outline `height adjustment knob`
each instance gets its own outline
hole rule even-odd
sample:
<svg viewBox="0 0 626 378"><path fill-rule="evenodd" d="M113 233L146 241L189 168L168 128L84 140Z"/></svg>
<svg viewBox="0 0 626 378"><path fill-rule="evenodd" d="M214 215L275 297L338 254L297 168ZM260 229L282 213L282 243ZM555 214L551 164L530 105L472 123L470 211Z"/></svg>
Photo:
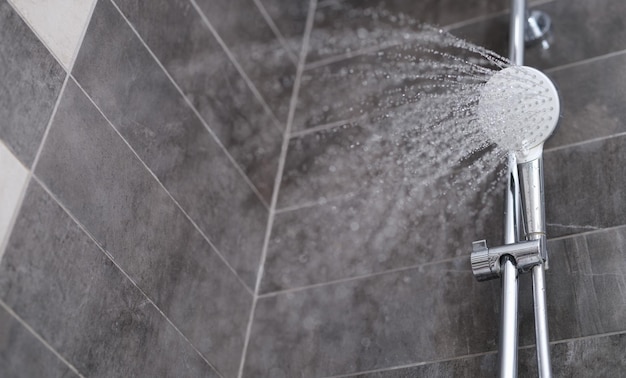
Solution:
<svg viewBox="0 0 626 378"><path fill-rule="evenodd" d="M471 264L473 273L478 281L486 281L500 277L501 268L500 263L500 255L497 255L490 252L485 240L472 242L473 251L471 254Z"/></svg>

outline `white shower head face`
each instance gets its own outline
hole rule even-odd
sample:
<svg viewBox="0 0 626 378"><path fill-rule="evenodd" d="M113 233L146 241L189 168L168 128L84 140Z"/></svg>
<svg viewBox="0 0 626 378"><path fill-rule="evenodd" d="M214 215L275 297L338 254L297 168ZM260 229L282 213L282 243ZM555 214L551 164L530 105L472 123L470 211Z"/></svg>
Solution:
<svg viewBox="0 0 626 378"><path fill-rule="evenodd" d="M477 110L478 118L482 128L490 139L499 146L504 149L515 152L521 162L530 160L541 154L544 143L556 128L560 112L560 105L557 91L554 85L547 76L534 68L523 66L511 66L494 74L482 89Z"/></svg>

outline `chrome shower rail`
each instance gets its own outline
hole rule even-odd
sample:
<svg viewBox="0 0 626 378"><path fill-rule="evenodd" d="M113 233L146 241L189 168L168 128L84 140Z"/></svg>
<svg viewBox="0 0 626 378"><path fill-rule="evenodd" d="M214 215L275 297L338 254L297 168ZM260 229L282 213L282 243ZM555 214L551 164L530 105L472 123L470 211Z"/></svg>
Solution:
<svg viewBox="0 0 626 378"><path fill-rule="evenodd" d="M537 358L539 378L552 378L546 301L545 274L548 259L545 220L545 213L542 169L543 160L540 158L531 162L522 164L518 167L527 171L525 177L529 177L531 182L517 182L517 196L513 204L515 211L505 216L511 216L515 218L506 223L519 221L519 199L523 198L524 218L526 234L525 240L539 240L543 263L535 265L532 269L536 343ZM527 25L536 25L536 22L529 22L526 0L511 0L510 38L509 42L511 62L520 66L524 64L524 50ZM506 372L501 371L501 377L517 377L517 365L513 369L501 363L501 368L508 368ZM507 340L504 342L514 343L517 350L517 321L515 321L515 340ZM503 353L511 353L507 350L501 348L501 361L510 359L502 356ZM529 28L537 39L543 36L536 33L536 28ZM517 171L516 165L509 165L509 171ZM507 291L503 286L503 297ZM524 192L520 198L520 188ZM506 285L505 276L502 285ZM539 190L532 189L539 185ZM507 200L512 195L507 193ZM503 321L502 326L508 325ZM518 235L516 242L520 240ZM536 194L540 198L535 198Z"/></svg>
<svg viewBox="0 0 626 378"><path fill-rule="evenodd" d="M531 271L533 278L533 291L537 356L539 377L552 378L551 370L545 288L545 269L547 269L547 259L542 168L542 158L518 164L515 153L510 152L508 163L508 183L505 201L504 246L488 249L484 241L474 242L472 256L472 268L476 277L479 281L497 278L501 279L502 289L499 352L499 373L502 378L517 378L518 322L517 318L518 304L518 273ZM550 19L545 13L534 11L529 18L525 0L511 0L510 34L509 43L509 58L514 65L523 66L525 41L535 41L544 38L550 26ZM526 179L522 183L519 179L520 171ZM546 27L540 30L538 20Z"/></svg>

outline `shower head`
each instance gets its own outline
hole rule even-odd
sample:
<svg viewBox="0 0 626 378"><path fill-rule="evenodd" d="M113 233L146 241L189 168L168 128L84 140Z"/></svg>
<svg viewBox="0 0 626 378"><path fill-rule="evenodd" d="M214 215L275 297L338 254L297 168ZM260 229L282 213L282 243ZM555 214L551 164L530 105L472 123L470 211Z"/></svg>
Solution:
<svg viewBox="0 0 626 378"><path fill-rule="evenodd" d="M478 117L481 127L492 141L502 148L515 153L517 160L521 163L535 159L541 155L544 143L556 128L560 112L560 106L558 94L554 85L546 75L536 69L525 66L511 66L498 72L491 77L481 90L477 111Z"/></svg>

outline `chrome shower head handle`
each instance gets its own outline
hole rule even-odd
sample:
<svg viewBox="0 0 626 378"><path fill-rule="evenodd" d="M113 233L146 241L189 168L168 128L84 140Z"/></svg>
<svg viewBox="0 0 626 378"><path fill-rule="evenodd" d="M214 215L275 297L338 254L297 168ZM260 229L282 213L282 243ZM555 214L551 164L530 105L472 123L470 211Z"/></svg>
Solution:
<svg viewBox="0 0 626 378"><path fill-rule="evenodd" d="M493 75L481 91L477 112L482 127L489 138L500 147L515 153L517 160L523 211L525 240L540 240L543 261L547 260L542 151L544 143L556 128L560 112L560 105L557 90L549 78L536 69L524 66L511 66Z"/></svg>

